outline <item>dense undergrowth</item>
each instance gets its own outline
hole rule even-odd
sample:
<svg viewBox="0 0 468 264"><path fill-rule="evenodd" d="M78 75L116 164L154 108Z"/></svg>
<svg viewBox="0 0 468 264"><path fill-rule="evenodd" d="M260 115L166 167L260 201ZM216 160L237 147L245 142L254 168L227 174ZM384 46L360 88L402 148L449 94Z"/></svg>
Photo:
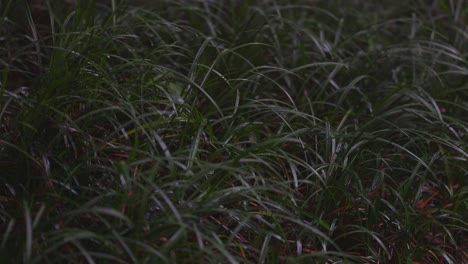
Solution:
<svg viewBox="0 0 468 264"><path fill-rule="evenodd" d="M467 226L468 50L468 6L463 0L413 1L286 1L274 0L252 1L168 0L134 6L121 2L77 1L19 1L0 1L0 63L1 67L0 136L0 263L465 263L468 258Z"/></svg>

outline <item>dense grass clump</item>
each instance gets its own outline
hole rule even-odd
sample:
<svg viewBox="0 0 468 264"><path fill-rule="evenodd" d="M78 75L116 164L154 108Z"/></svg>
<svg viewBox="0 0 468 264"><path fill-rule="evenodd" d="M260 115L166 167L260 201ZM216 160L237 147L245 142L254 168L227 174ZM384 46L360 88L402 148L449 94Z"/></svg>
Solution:
<svg viewBox="0 0 468 264"><path fill-rule="evenodd" d="M123 2L117 1L0 1L0 223L0 263L466 263L468 259L468 188L467 184L468 100L468 6L464 0L402 1L279 0L245 1L177 0Z"/></svg>

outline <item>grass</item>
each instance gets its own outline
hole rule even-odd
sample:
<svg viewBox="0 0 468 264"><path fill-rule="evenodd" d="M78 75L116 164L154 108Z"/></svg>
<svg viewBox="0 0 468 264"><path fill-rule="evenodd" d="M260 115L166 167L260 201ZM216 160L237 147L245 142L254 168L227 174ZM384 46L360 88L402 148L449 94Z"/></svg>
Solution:
<svg viewBox="0 0 468 264"><path fill-rule="evenodd" d="M0 2L0 62L1 66L0 137L0 263L426 263L465 263L468 259L468 189L467 185L468 89L468 5L461 0L379 2L365 1L233 1L183 0L131 5L120 1L15 1L8 0Z"/></svg>

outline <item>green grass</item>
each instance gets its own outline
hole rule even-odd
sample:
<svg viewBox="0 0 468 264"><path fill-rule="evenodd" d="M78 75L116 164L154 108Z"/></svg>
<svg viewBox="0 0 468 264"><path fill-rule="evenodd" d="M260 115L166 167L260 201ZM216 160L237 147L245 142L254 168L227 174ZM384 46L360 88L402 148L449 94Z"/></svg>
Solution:
<svg viewBox="0 0 468 264"><path fill-rule="evenodd" d="M0 1L0 94L0 263L466 263L468 259L468 188L467 184L468 94L468 6L463 0L387 1L249 1L168 0L134 6L124 2L82 0L76 5L63 1Z"/></svg>

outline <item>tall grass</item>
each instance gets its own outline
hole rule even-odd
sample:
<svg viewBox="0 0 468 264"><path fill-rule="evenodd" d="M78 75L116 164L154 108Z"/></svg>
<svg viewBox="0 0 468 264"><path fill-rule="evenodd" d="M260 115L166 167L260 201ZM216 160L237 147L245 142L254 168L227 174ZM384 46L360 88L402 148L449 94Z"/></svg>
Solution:
<svg viewBox="0 0 468 264"><path fill-rule="evenodd" d="M467 197L468 73L467 6L462 0L378 2L364 1L218 1L186 0L133 4L115 1L7 1L0 2L0 63L2 67L0 117L0 263L431 263L462 263L468 260L467 228Z"/></svg>

